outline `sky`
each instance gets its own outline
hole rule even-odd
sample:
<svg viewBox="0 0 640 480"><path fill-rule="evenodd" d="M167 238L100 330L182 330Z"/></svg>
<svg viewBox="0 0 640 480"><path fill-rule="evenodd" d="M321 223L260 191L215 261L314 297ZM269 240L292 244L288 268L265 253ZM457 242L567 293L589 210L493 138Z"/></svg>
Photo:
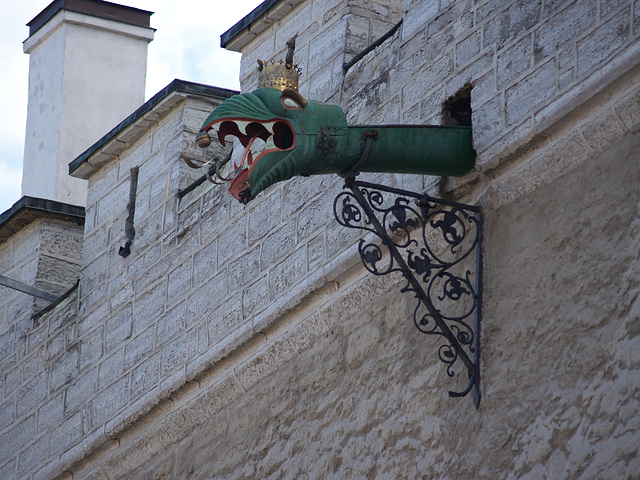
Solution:
<svg viewBox="0 0 640 480"><path fill-rule="evenodd" d="M116 3L155 12L151 17L151 26L156 29L154 40L149 44L147 72L146 95L147 100L176 78L226 88L239 89L239 72L240 54L220 48L220 35L252 11L263 0L235 0L231 2L220 0L206 2L191 0L110 0ZM0 69L0 173L0 213L5 211L21 198L22 163L26 122L29 58L22 50L22 42L29 36L26 24L45 8L53 0L29 0L25 2L16 2L12 0L0 0L0 57L4 66Z"/></svg>

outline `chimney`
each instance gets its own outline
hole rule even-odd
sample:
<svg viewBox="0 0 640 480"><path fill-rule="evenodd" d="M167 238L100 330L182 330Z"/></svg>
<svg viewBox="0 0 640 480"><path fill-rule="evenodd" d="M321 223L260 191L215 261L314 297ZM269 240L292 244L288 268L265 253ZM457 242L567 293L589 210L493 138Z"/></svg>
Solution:
<svg viewBox="0 0 640 480"><path fill-rule="evenodd" d="M148 43L153 39L154 29L150 28L150 12L98 0L55 0L26 25L31 29L22 50L30 56L28 105L23 170L22 195L48 199L68 204L86 206L86 181L69 176L68 164L131 113L144 102Z"/></svg>

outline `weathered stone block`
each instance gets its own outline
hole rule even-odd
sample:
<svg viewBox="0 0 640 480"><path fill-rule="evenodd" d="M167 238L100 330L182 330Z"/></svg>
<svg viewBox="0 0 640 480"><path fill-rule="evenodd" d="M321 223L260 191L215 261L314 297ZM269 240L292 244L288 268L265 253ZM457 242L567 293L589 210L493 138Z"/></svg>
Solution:
<svg viewBox="0 0 640 480"><path fill-rule="evenodd" d="M97 389L102 390L113 383L116 379L120 377L124 371L123 366L124 348L120 348L102 361L99 366L98 373Z"/></svg>
<svg viewBox="0 0 640 480"><path fill-rule="evenodd" d="M134 295L134 283L128 275L124 272L109 282L107 286L107 294L109 297L109 302L112 311L116 311L123 305L127 303ZM114 270L112 277L117 273Z"/></svg>
<svg viewBox="0 0 640 480"><path fill-rule="evenodd" d="M429 88L434 88L453 72L453 58L452 54L448 54L439 58L421 72L409 83L402 89L402 100L405 107L414 105L424 98L425 90L429 92Z"/></svg>
<svg viewBox="0 0 640 480"><path fill-rule="evenodd" d="M0 334L0 357L0 363L9 356L10 352L14 350L14 329L15 328L11 327L1 333Z"/></svg>
<svg viewBox="0 0 640 480"><path fill-rule="evenodd" d="M566 8L555 15L548 19L537 28L535 32L534 48L538 55L543 58L547 58L563 47L575 44L575 40L595 24L597 8L596 4L597 0L583 0L575 2L565 2ZM545 4L545 10L549 10L550 7Z"/></svg>
<svg viewBox="0 0 640 480"><path fill-rule="evenodd" d="M14 422L16 415L16 404L15 397L7 399L4 403L0 404L0 432L10 425Z"/></svg>
<svg viewBox="0 0 640 480"><path fill-rule="evenodd" d="M507 9L501 12L493 19L484 24L483 33L483 43L485 47L495 45L498 50L510 41L516 38L535 25L540 20L541 14L542 4L541 0L534 0L525 2L518 1L512 2Z"/></svg>
<svg viewBox="0 0 640 480"><path fill-rule="evenodd" d="M348 17L346 28L346 40L344 50L345 54L357 54L366 48L370 43L370 19L365 16L355 14Z"/></svg>
<svg viewBox="0 0 640 480"><path fill-rule="evenodd" d="M320 176L302 177L296 177L287 182L283 187L282 217L284 221L292 221L304 205L314 203L318 201L317 197L322 193L328 189L334 189L334 184L338 184L338 177L331 175L318 175Z"/></svg>
<svg viewBox="0 0 640 480"><path fill-rule="evenodd" d="M210 314L207 322L208 346L214 346L224 341L227 337L231 336L239 330L239 327L247 321L246 317L243 314L243 310L240 297L221 305Z"/></svg>
<svg viewBox="0 0 640 480"><path fill-rule="evenodd" d="M149 194L150 210L155 209L152 207L162 204L173 192L169 192L168 181L168 173L162 171L151 181ZM137 203L136 206L137 209Z"/></svg>
<svg viewBox="0 0 640 480"><path fill-rule="evenodd" d="M297 230L298 243L320 231L324 226L333 221L333 201L335 197L339 192L341 188L340 184L334 178L332 183L328 184L322 194L304 207L300 211L298 215Z"/></svg>
<svg viewBox="0 0 640 480"><path fill-rule="evenodd" d="M160 126L155 129L152 138L152 152L156 152L161 151L162 147L164 146L182 130L183 126L183 117L182 112L184 107L181 106L174 109L172 113L166 117Z"/></svg>
<svg viewBox="0 0 640 480"><path fill-rule="evenodd" d="M243 313L246 319L247 318L258 313L267 307L269 298L268 281L268 275L265 274L243 290L242 293L242 299Z"/></svg>
<svg viewBox="0 0 640 480"><path fill-rule="evenodd" d="M569 69L569 70L558 75L558 91L560 92L566 89L573 84L574 80L574 69Z"/></svg>
<svg viewBox="0 0 640 480"><path fill-rule="evenodd" d="M185 258L184 263L180 265L168 275L167 288L167 305L172 305L177 301L186 298L191 289L192 267L192 262L190 258Z"/></svg>
<svg viewBox="0 0 640 480"><path fill-rule="evenodd" d="M36 417L35 414L26 418L22 421L0 436L0 445L4 445L0 452L0 464L4 463L16 454L24 445L28 445L35 437L36 427Z"/></svg>
<svg viewBox="0 0 640 480"><path fill-rule="evenodd" d="M37 406L41 404L46 399L48 391L48 372L45 370L36 375L22 387L18 390L17 395L18 399L16 413L17 411L17 417L22 417L30 412L35 411Z"/></svg>
<svg viewBox="0 0 640 480"><path fill-rule="evenodd" d="M112 220L124 210L125 210L128 201L130 188L129 181L125 181L117 185L113 186L111 191L105 195L101 197L97 204L96 223L101 224L109 219Z"/></svg>
<svg viewBox="0 0 640 480"><path fill-rule="evenodd" d="M6 362L3 369L4 385L3 397L8 398L18 389L23 382L22 365L17 365L17 357L10 357L10 360Z"/></svg>
<svg viewBox="0 0 640 480"><path fill-rule="evenodd" d="M8 478L13 478L16 476L17 460L13 459L8 462L0 467L0 477L10 479Z"/></svg>
<svg viewBox="0 0 640 480"><path fill-rule="evenodd" d="M78 346L76 345L67 350L52 364L50 373L49 386L51 393L55 392L77 377L79 369L78 366Z"/></svg>
<svg viewBox="0 0 640 480"><path fill-rule="evenodd" d="M273 231L267 236L263 236L264 240L261 247L260 254L260 271L263 271L275 264L282 258L290 253L295 247L296 243L296 223L293 219L277 230Z"/></svg>
<svg viewBox="0 0 640 480"><path fill-rule="evenodd" d="M83 240L82 231L79 226L77 233L70 229L66 229L62 231L52 225L50 226L44 225L42 235L42 253L52 253L61 256L80 261L82 260L83 246Z"/></svg>
<svg viewBox="0 0 640 480"><path fill-rule="evenodd" d="M631 32L629 9L625 9L607 21L590 34L577 42L577 76L581 77L609 57L629 41Z"/></svg>
<svg viewBox="0 0 640 480"><path fill-rule="evenodd" d="M229 264L227 269L228 287L230 293L241 291L242 287L253 281L253 279L260 273L260 259L259 254L260 250L259 246L255 246L254 248L243 255L236 260Z"/></svg>
<svg viewBox="0 0 640 480"><path fill-rule="evenodd" d="M472 117L474 144L476 151L480 152L497 139L504 128L504 108L501 94L480 106L472 109Z"/></svg>
<svg viewBox="0 0 640 480"><path fill-rule="evenodd" d="M219 268L240 255L246 250L247 244L247 217L243 217L232 223L231 225L222 232L218 238L218 264Z"/></svg>
<svg viewBox="0 0 640 480"><path fill-rule="evenodd" d="M455 52L456 64L458 67L466 64L481 51L481 39L480 32L476 31L466 38L458 43L455 48Z"/></svg>
<svg viewBox="0 0 640 480"><path fill-rule="evenodd" d="M325 260L326 256L326 242L324 233L321 233L307 242L308 269L309 271L313 271L322 266Z"/></svg>
<svg viewBox="0 0 640 480"><path fill-rule="evenodd" d="M105 353L110 352L121 346L123 341L131 337L133 330L133 324L132 307L129 303L124 309L108 318L105 327Z"/></svg>
<svg viewBox="0 0 640 480"><path fill-rule="evenodd" d="M226 298L227 292L227 280L226 270L224 270L203 284L191 294L187 300L187 316L196 319L200 319L204 314L217 306Z"/></svg>
<svg viewBox="0 0 640 480"><path fill-rule="evenodd" d="M67 419L58 427L51 432L50 443L50 455L56 455L62 453L81 439L83 435L83 420L81 411L77 413Z"/></svg>
<svg viewBox="0 0 640 480"><path fill-rule="evenodd" d="M260 42L254 42L250 47L246 49L242 56L239 77L240 77L243 91L247 91L247 85L248 77L254 78L257 83L257 61L258 59L266 61L273 57L275 49L275 35L269 32L263 35Z"/></svg>
<svg viewBox="0 0 640 480"><path fill-rule="evenodd" d="M628 0L600 0L600 17L603 18L625 6L629 5L631 2Z"/></svg>
<svg viewBox="0 0 640 480"><path fill-rule="evenodd" d="M187 361L195 356L197 349L197 335L195 331L190 331L170 342L162 348L162 356L160 362L160 371L163 376L177 369L183 368Z"/></svg>
<svg viewBox="0 0 640 480"><path fill-rule="evenodd" d="M193 132L198 132L208 115L215 107L215 105L210 105L208 109L204 108L196 108L188 107L183 110L182 117L182 123L183 127Z"/></svg>
<svg viewBox="0 0 640 480"><path fill-rule="evenodd" d="M90 186L87 191L87 206L97 206L99 200L103 198L117 183L118 175L118 171L116 166L112 166L110 165L100 170L100 172L93 178Z"/></svg>
<svg viewBox="0 0 640 480"><path fill-rule="evenodd" d="M415 2L409 9L405 8L405 12L402 29L402 39L403 43L406 42L412 38L417 34L421 33L425 27L427 25L437 16L438 10L438 2L430 2Z"/></svg>
<svg viewBox="0 0 640 480"><path fill-rule="evenodd" d="M330 63L334 57L339 56L345 47L346 38L347 22L347 18L342 18L334 23L315 37L309 48L308 72L314 72L324 65Z"/></svg>
<svg viewBox="0 0 640 480"><path fill-rule="evenodd" d="M154 350L155 338L155 326L151 326L131 340L125 347L124 356L124 369L128 371L151 352Z"/></svg>
<svg viewBox="0 0 640 480"><path fill-rule="evenodd" d="M129 377L123 377L115 382L111 385L97 394L90 403L90 425L92 429L102 424L107 420L111 418L129 402Z"/></svg>
<svg viewBox="0 0 640 480"><path fill-rule="evenodd" d="M258 204L253 208L248 211L248 238L250 247L254 245L256 241L265 237L269 232L273 232L281 223L281 190L267 192L269 194Z"/></svg>
<svg viewBox="0 0 640 480"><path fill-rule="evenodd" d="M72 384L67 389L65 395L64 410L67 417L78 408L84 406L84 407L88 406L89 401L97 389L98 368L94 368L85 374L81 376Z"/></svg>
<svg viewBox="0 0 640 480"><path fill-rule="evenodd" d="M209 243L202 249L194 255L193 266L193 287L196 289L203 285L207 280L217 272L217 242L213 241Z"/></svg>
<svg viewBox="0 0 640 480"><path fill-rule="evenodd" d="M39 466L43 457L45 457L49 449L49 439L46 435L39 438L25 449L18 455L17 478L27 474Z"/></svg>
<svg viewBox="0 0 640 480"><path fill-rule="evenodd" d="M105 322L105 321L109 314L109 308L108 304L100 304L96 309L80 318L78 325L78 335L83 336L97 325ZM49 356L55 355L53 353ZM55 348L55 346L51 348Z"/></svg>
<svg viewBox="0 0 640 480"><path fill-rule="evenodd" d="M532 35L527 35L517 42L504 50L497 56L497 83L499 90L505 86L511 84L526 71L527 71L532 64L533 58L533 54Z"/></svg>
<svg viewBox="0 0 640 480"><path fill-rule="evenodd" d="M95 231L84 239L84 248L85 252L83 260L83 276L89 276L89 281L94 279L94 277L98 277L91 285L99 283L106 277L107 271L106 259L108 258L105 252L109 242L109 231L106 225ZM91 266L91 263L99 261L101 262ZM97 269L102 275L94 273ZM83 284L88 281L83 278Z"/></svg>
<svg viewBox="0 0 640 480"><path fill-rule="evenodd" d="M300 281L307 272L306 246L302 245L283 260L280 264L273 267L269 272L269 287L271 300L274 300L287 290Z"/></svg>
<svg viewBox="0 0 640 480"><path fill-rule="evenodd" d="M134 325L136 334L146 330L150 325L155 325L159 316L163 313L164 309L166 291L165 283L163 282L140 294L134 301L134 310L135 320ZM124 310L131 312L130 306ZM122 322L129 322L123 318Z"/></svg>
<svg viewBox="0 0 640 480"><path fill-rule="evenodd" d="M445 98L444 88L441 88L430 94L425 97L420 103L419 109L421 118L428 118L432 117L436 115L440 115L442 111L442 104Z"/></svg>
<svg viewBox="0 0 640 480"><path fill-rule="evenodd" d="M164 345L176 335L185 331L186 302L182 302L165 314L160 316L158 319L156 329L156 346Z"/></svg>
<svg viewBox="0 0 640 480"><path fill-rule="evenodd" d="M553 97L556 91L556 69L554 60L551 60L540 66L534 71L515 85L506 91L506 104L507 124L512 125L531 115L544 104L544 102Z"/></svg>
<svg viewBox="0 0 640 480"><path fill-rule="evenodd" d="M275 26L275 50L284 49L286 48L286 42L295 35L300 33L301 27L309 25L313 21L312 12L312 2L303 2L295 8L288 15L287 22L278 22L274 24ZM300 39L304 41L304 37ZM262 59L267 61L267 58Z"/></svg>
<svg viewBox="0 0 640 480"><path fill-rule="evenodd" d="M131 372L131 401L134 402L144 394L159 383L160 375L160 353L158 353L145 360Z"/></svg>
<svg viewBox="0 0 640 480"><path fill-rule="evenodd" d="M166 281L166 274L171 265L169 262L163 262L159 260L162 250L162 246L158 245L147 252L146 252L143 260L139 263L132 264L130 272L134 277L137 292L143 292L151 287L156 287L159 283L163 285Z"/></svg>

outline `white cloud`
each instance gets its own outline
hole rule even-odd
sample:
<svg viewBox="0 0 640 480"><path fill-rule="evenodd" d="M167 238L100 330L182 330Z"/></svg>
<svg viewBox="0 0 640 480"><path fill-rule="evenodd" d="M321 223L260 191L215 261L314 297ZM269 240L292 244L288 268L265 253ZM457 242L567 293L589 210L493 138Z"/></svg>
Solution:
<svg viewBox="0 0 640 480"><path fill-rule="evenodd" d="M175 78L227 88L238 89L240 54L220 49L220 35L260 4L263 0L234 0L231 8L226 2L216 1L206 4L192 0L110 0L129 6L155 12L151 19L151 26L157 29L154 40L149 44L147 76L146 98L150 98ZM27 2L0 2L2 13L0 20L0 56L3 60L3 67L0 71L0 172L0 213L11 207L20 197L23 146L26 121L28 77L28 56L22 53L22 42L28 37L28 29L25 25L49 4L52 0L31 0Z"/></svg>

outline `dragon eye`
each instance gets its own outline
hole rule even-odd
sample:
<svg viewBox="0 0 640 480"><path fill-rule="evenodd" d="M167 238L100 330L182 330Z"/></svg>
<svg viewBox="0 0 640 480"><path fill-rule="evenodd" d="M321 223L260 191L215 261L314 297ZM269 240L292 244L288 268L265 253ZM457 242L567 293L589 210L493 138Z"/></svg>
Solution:
<svg viewBox="0 0 640 480"><path fill-rule="evenodd" d="M282 93L281 98L282 103L285 108L294 110L303 109L307 106L308 102L298 91L290 88L285 88Z"/></svg>
<svg viewBox="0 0 640 480"><path fill-rule="evenodd" d="M301 109L303 108L297 101L292 98L288 97L282 97L282 103L285 108L290 109Z"/></svg>

